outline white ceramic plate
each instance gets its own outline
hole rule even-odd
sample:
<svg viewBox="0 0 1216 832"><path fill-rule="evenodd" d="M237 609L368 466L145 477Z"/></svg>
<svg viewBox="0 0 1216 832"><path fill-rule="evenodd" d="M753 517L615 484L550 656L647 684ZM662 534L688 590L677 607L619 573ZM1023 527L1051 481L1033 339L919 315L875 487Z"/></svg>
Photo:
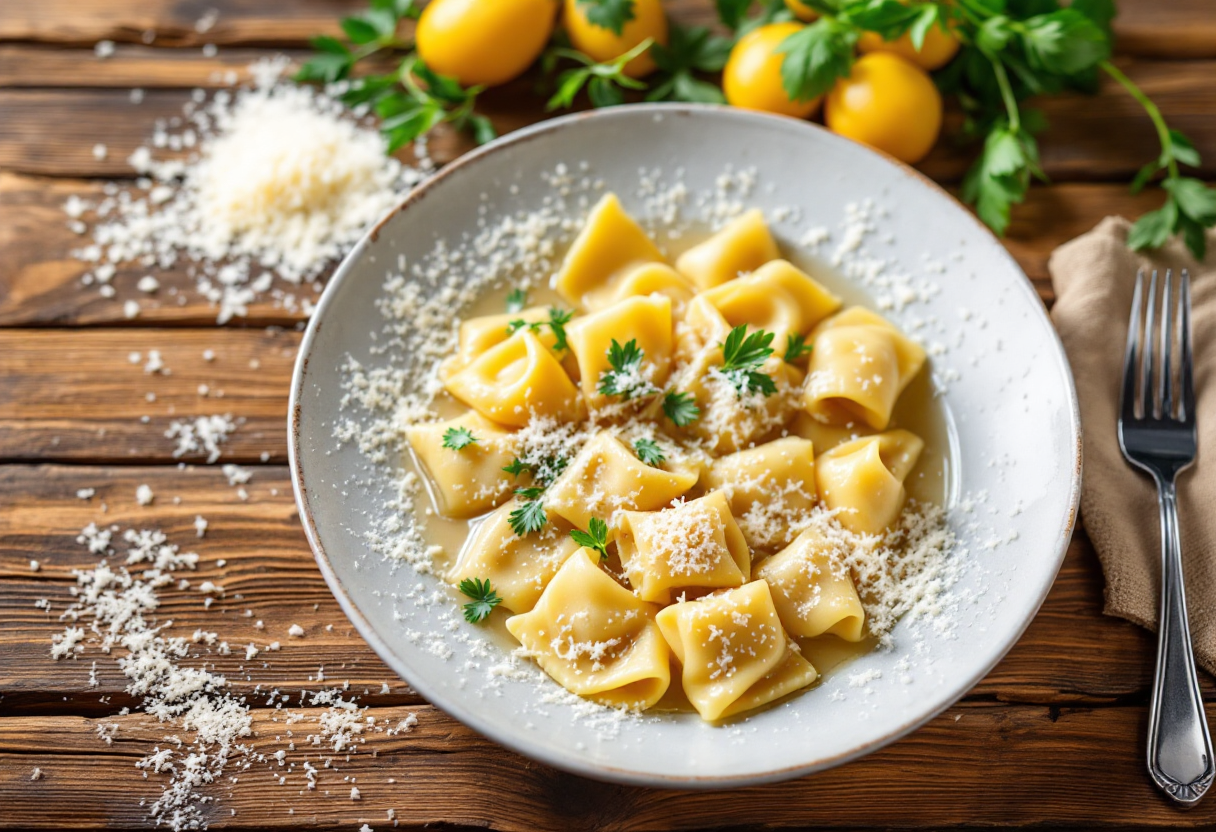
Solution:
<svg viewBox="0 0 1216 832"><path fill-rule="evenodd" d="M289 425L292 472L301 518L321 569L347 615L379 655L429 701L481 733L521 753L578 774L647 786L719 787L778 781L838 764L894 741L948 707L988 673L1024 631L1052 584L1073 529L1080 478L1080 436L1076 398L1065 357L1038 297L1000 243L945 192L904 166L806 122L715 107L651 105L623 107L544 122L471 153L419 188L355 248L330 282L304 337L293 379ZM486 669L504 655L479 636L452 639L446 657L417 639L416 633L442 628L456 602L422 606L403 597L420 585L427 593L443 584L370 552L366 535L383 513L392 478L349 444L337 446L333 437L347 356L373 367L388 360L376 352L377 305L387 272L402 254L412 260L431 250L437 239L456 241L474 231L482 205L486 216L539 205L554 189L541 175L560 164L619 193L629 210L646 213L638 182L641 167L680 176L691 194L711 191L723 170L755 170L756 186L740 201L765 209L784 248L796 251L823 235L808 229L830 230L817 255L827 261L848 235L841 225L847 206L872 199L878 214L860 247L846 256L885 260L915 300L886 314L933 345L933 367L952 426L955 449L950 512L966 562L948 636L936 636L905 620L895 629L895 650L866 655L811 690L727 727L706 725L694 714L651 715L624 721L610 730L566 704L545 701L558 688L504 678L486 685ZM863 674L868 684L850 686L847 679ZM871 292L900 299L899 288Z"/></svg>

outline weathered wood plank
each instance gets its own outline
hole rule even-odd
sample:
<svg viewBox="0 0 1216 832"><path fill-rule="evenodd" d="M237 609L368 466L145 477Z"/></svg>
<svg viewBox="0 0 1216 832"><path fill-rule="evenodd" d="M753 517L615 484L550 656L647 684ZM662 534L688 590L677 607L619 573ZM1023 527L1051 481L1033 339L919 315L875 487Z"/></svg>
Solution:
<svg viewBox="0 0 1216 832"><path fill-rule="evenodd" d="M286 457L286 409L289 379L300 334L276 329L208 330L81 330L66 338L53 330L30 331L0 330L0 433L0 460L109 460L119 462L145 460L173 461L178 441L164 435L173 422L215 415L230 415L241 422L220 448L223 462L284 461ZM158 350L169 375L145 372L149 351ZM180 457L186 461L205 461L206 453L190 453ZM214 361L204 360L204 350L214 350ZM143 360L137 364L128 359L137 351Z"/></svg>
<svg viewBox="0 0 1216 832"><path fill-rule="evenodd" d="M139 105L131 103L126 90L110 89L0 89L0 166L17 172L63 176L130 176L126 158L149 135L154 120L178 115L189 94L174 90L150 90ZM1054 180L1129 178L1143 163L1159 154L1155 132L1137 103L1113 82L1105 80L1097 96L1059 95L1037 102L1053 126L1041 137L1043 167ZM1216 175L1216 91L1208 81L1216 71L1216 62L1123 61L1122 67L1156 102L1172 126L1188 134L1204 157L1203 175ZM485 95L482 110L493 119L501 134L542 119L546 114L530 79L522 79ZM946 138L919 167L940 181L958 181L969 164L975 149L958 146ZM446 162L471 147L468 138L440 129L431 148L436 162ZM95 159L92 148L99 142L109 149L105 159ZM947 118L947 130L959 124L961 116L954 112Z"/></svg>
<svg viewBox="0 0 1216 832"><path fill-rule="evenodd" d="M78 282L88 268L69 254L82 245L85 239L70 231L61 205L73 193L94 201L103 185L97 181L32 177L0 173L0 326L39 325L128 324L123 313L123 301L137 296L143 305L140 323L210 326L216 321L216 309L199 296L183 265L155 272L163 288L155 299L134 290L134 284L147 270L136 267L122 268L111 282L119 290L114 299L102 298L96 286L86 287ZM1005 243L1046 301L1051 301L1051 290L1046 264L1051 251L1058 245L1093 227L1103 217L1112 213L1133 217L1157 207L1162 197L1152 189L1133 197L1122 184L1064 184L1033 187L1025 204L1017 207ZM303 319L299 311L289 311L270 299L251 304L243 323L293 326ZM314 299L316 294L309 286L285 287L298 296Z"/></svg>
<svg viewBox="0 0 1216 832"><path fill-rule="evenodd" d="M0 11L0 40L30 41L68 45L91 45L101 39L140 44L148 31L154 33L156 46L196 46L204 43L289 46L303 46L312 34L338 34L337 18L367 5L359 0L303 0L291 3L266 4L247 0L213 0L182 3L164 0L9 0ZM1205 0L1173 0L1164 4L1150 0L1123 0L1115 24L1117 48L1121 53L1170 58L1216 58L1216 23ZM710 0L664 0L669 16L685 24L712 24L715 19ZM218 13L213 25L200 33L198 24L210 8Z"/></svg>
<svg viewBox="0 0 1216 832"><path fill-rule="evenodd" d="M375 709L376 719L393 723L414 712L419 724L409 732L393 736L365 732L366 743L347 759L336 755L332 769L321 769L316 790L306 790L301 762L325 759L316 749L288 751L282 769L272 761L256 763L207 791L219 800L205 809L212 829L280 829L304 823L329 828L390 827L386 811L392 807L402 829L458 825L524 832L613 830L617 832L705 828L878 827L947 826L1155 828L1198 828L1216 821L1216 804L1202 803L1184 815L1154 791L1143 764L1144 706L1049 710L1038 706L970 704L955 707L912 735L861 760L793 782L754 788L698 793L624 787L573 777L507 752L430 707ZM161 740L167 728L140 715L104 720L118 725L112 746L102 745L95 735L96 721L73 717L0 720L0 803L6 806L5 823L39 828L142 827L146 810L138 804L159 796L158 777L143 778L133 763ZM274 712L255 711L255 748L264 755L287 747L283 723L271 721ZM310 709L296 736L309 731L317 712ZM360 789L360 801L349 799L352 783ZM29 779L34 766L43 770L39 781Z"/></svg>
<svg viewBox="0 0 1216 832"><path fill-rule="evenodd" d="M64 87L139 88L217 88L230 85L229 72L235 72L238 83L249 81L248 66L271 53L267 50L244 47L224 48L211 58L194 48L167 49L133 44L118 45L111 57L101 60L88 50L33 44L0 44L0 88L53 88ZM299 50L284 52L297 60L309 53Z"/></svg>
<svg viewBox="0 0 1216 832"><path fill-rule="evenodd" d="M420 701L376 656L346 619L315 566L296 513L286 467L258 466L245 486L232 486L218 466L129 468L3 466L0 475L0 607L0 713L63 711L75 713L111 712L135 704L124 692L126 681L112 659L93 651L80 659L50 660L50 636L63 630L58 618L71 602L72 570L90 568L100 559L75 540L89 522L114 529L114 550L124 552L121 529L160 529L172 543L200 555L199 569L181 573L192 583L189 589L164 589L159 617L174 622L174 632L212 631L231 645L231 656L199 647L199 656L228 676L236 692L252 695L253 690L315 688L320 666L332 685L348 681L354 691L370 690L374 703ZM209 580L225 588L209 609L196 587ZM261 649L277 640L282 648L245 662L245 646L252 643ZM134 491L145 483L156 497L150 506L139 506ZM194 518L202 516L208 524L204 537L198 538ZM302 639L287 636L293 623L306 629ZM89 688L89 672L95 659L98 685ZM87 501L76 496L82 487L96 490ZM39 560L39 570L30 571L29 559ZM34 606L45 598L51 610ZM390 683L390 693L380 694L384 682Z"/></svg>
<svg viewBox="0 0 1216 832"><path fill-rule="evenodd" d="M75 541L80 529L91 522L163 530L171 541L202 556L199 571L188 575L194 585L209 579L225 587L226 594L208 611L196 590L165 590L161 616L174 621L176 631L212 630L236 648L279 640L284 650L255 660L249 673L236 673L241 657L214 658L243 693L260 684L291 688L305 685L321 664L329 678L349 679L354 686L378 685L392 676L350 626L315 567L296 516L286 468L257 466L245 502L216 467L90 467L45 465L0 467L0 571L0 650L8 661L0 666L0 707L92 713L100 696L120 697L125 684L110 660L99 661L99 688L86 689L89 661L49 660L49 637L62 629L56 619L70 601L71 569L89 567L98 559ZM1152 673L1153 637L1135 626L1102 615L1102 575L1087 539L1079 534L1039 615L1014 650L970 695L1032 703L1107 702L1145 697ZM148 484L157 497L151 506L139 507L134 496L139 484ZM309 631L304 640L287 639L285 630L295 622ZM210 523L205 538L198 539L192 526L197 515ZM75 496L79 488L97 489L88 502ZM44 597L52 603L50 614L33 606ZM1216 699L1216 691L1204 675L1204 692ZM29 571L29 558L40 560L40 571Z"/></svg>

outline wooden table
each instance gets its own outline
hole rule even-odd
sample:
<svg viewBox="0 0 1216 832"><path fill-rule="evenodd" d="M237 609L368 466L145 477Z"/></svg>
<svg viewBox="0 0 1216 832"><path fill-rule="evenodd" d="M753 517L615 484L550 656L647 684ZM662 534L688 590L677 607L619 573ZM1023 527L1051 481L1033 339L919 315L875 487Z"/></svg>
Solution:
<svg viewBox="0 0 1216 832"><path fill-rule="evenodd" d="M129 322L120 303L78 286L83 267L68 254L81 240L66 228L61 205L70 194L96 194L106 179L129 176L124 159L150 133L154 118L177 114L192 87L216 87L216 71L236 70L275 48L299 57L305 40L361 4L344 0L1 0L0 5L0 826L7 828L141 827L162 786L133 767L168 730L142 714L115 715L134 703L112 658L96 663L97 687L88 687L89 661L51 661L48 647L77 569L94 562L74 538L91 521L159 529L203 557L196 580L221 579L229 594L207 613L189 593L166 593L161 613L177 630L216 629L233 645L282 637L293 622L307 629L263 666L236 655L215 660L238 695L315 688L320 665L330 685L346 681L380 724L417 714L418 727L402 735L370 734L356 752L322 773L316 791L303 791L299 777L280 787L271 766L258 766L212 786L209 822L214 829L390 827L390 808L403 828L540 830L795 827L1094 826L1131 829L1216 823L1216 798L1182 814L1155 793L1144 771L1144 738L1155 641L1137 626L1103 616L1101 571L1085 533L1078 532L1045 607L1008 657L960 703L906 739L852 764L787 784L703 795L629 788L579 779L506 752L425 703L383 665L349 625L316 569L295 514L287 472L284 422L288 380L303 321L265 302L222 330L181 269L160 275L163 293L175 286L187 303L165 303ZM1157 204L1158 195L1129 196L1124 182L1157 151L1152 127L1135 104L1108 83L1096 97L1061 97L1043 103L1053 127L1043 139L1043 164L1053 184L1036 187L1017 213L1006 244L1050 304L1046 259L1053 248L1112 213L1135 215ZM1204 155L1203 176L1216 177L1216 11L1207 0L1124 0L1117 25L1120 66L1157 101L1171 123L1189 134ZM224 461L256 466L245 502L215 466L178 464L163 434L173 415L199 415L198 384L224 387L223 409L246 420L224 449ZM504 132L542 116L525 79L486 96L485 108ZM921 168L944 183L957 184L969 155L944 140ZM284 730L273 709L254 709L255 744L265 747ZM126 356L157 348L174 374L152 380ZM669 11L684 22L710 19L709 0L672 0ZM451 160L468 145L444 133L432 145L437 161ZM119 42L113 58L97 61L91 46L104 38ZM136 486L147 483L158 497L150 507L136 505ZM212 30L200 34L193 25L210 8L220 13ZM211 521L205 539L194 537L195 514ZM96 735L101 722L116 725L110 745ZM128 101L134 86L148 91L140 107ZM356 778L363 799L352 802L347 777ZM107 144L107 159L94 159L93 144ZM131 286L139 275L132 269L115 280ZM89 502L75 496L85 486L97 489ZM219 356L213 365L199 357L209 347ZM1212 703L1216 690L1204 675L1205 697ZM218 56L204 56L203 43L218 44Z"/></svg>

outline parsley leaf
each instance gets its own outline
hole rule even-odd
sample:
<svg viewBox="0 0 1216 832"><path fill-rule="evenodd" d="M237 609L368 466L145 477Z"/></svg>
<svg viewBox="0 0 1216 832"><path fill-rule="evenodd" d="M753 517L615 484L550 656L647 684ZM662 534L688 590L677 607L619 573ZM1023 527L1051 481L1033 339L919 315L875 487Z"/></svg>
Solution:
<svg viewBox="0 0 1216 832"><path fill-rule="evenodd" d="M535 323L530 324L526 321L522 319L513 319L508 322L506 329L508 336L515 334L519 330L525 328L535 331L539 328L539 324Z"/></svg>
<svg viewBox="0 0 1216 832"><path fill-rule="evenodd" d="M538 488L516 489L516 494L520 496L521 500L515 509L509 513L508 520L515 534L521 537L540 530L547 521L547 516L542 502L539 498L544 489Z"/></svg>
<svg viewBox="0 0 1216 832"><path fill-rule="evenodd" d="M612 339L607 354L611 370L601 371L597 389L600 394L607 396L620 396L624 402L634 397L656 392L656 388L641 375L641 366L645 351L637 346L636 339L631 339L623 347L616 339Z"/></svg>
<svg viewBox="0 0 1216 832"><path fill-rule="evenodd" d="M574 314L572 310L563 310L550 306L547 324L555 337L553 349L560 352L569 348L565 326L573 318Z"/></svg>
<svg viewBox="0 0 1216 832"><path fill-rule="evenodd" d="M794 363L802 357L810 354L813 350L813 346L805 343L805 337L800 334L791 334L787 336L787 344L784 356L784 361L788 363Z"/></svg>
<svg viewBox="0 0 1216 832"><path fill-rule="evenodd" d="M965 175L961 190L964 200L974 205L981 220L999 235L1003 235L1009 223L1012 205L1023 201L1032 176L1044 178L1038 163L1037 141L1025 127L1013 127L1001 120L987 135L981 155Z"/></svg>
<svg viewBox="0 0 1216 832"><path fill-rule="evenodd" d="M443 433L442 446L446 448L459 451L471 444L478 442L468 427L450 427Z"/></svg>
<svg viewBox="0 0 1216 832"><path fill-rule="evenodd" d="M775 50L784 54L781 67L783 87L791 100L806 101L822 95L830 89L838 78L848 77L852 65L855 47L860 31L850 23L831 17L822 18L790 35Z"/></svg>
<svg viewBox="0 0 1216 832"><path fill-rule="evenodd" d="M618 36L622 35L625 24L635 18L634 0L577 0L577 5L584 14L589 22L598 27L608 29Z"/></svg>
<svg viewBox="0 0 1216 832"><path fill-rule="evenodd" d="M521 288L515 288L510 291L506 298L506 312L512 314L520 312L525 308L527 301L527 291Z"/></svg>
<svg viewBox="0 0 1216 832"><path fill-rule="evenodd" d="M606 522L598 518L593 517L589 521L588 533L577 529L570 531L571 538L579 545L599 551L601 561L607 559L608 528Z"/></svg>
<svg viewBox="0 0 1216 832"><path fill-rule="evenodd" d="M667 45L656 43L650 52L659 70L658 79L646 97L647 101L671 100L698 103L726 103L721 89L714 84L696 78L692 72L697 71L712 73L722 71L733 44L730 38L711 36L706 27L685 27L671 25Z"/></svg>
<svg viewBox="0 0 1216 832"><path fill-rule="evenodd" d="M348 47L332 36L317 36L310 39L310 44L317 54L301 66L294 79L301 82L311 82L332 83L346 77L349 73L356 59L354 55Z"/></svg>
<svg viewBox="0 0 1216 832"><path fill-rule="evenodd" d="M467 578L460 582L457 589L472 601L463 605L464 617L470 623L476 624L488 617L492 611L502 600L492 587L489 579Z"/></svg>
<svg viewBox="0 0 1216 832"><path fill-rule="evenodd" d="M664 397L662 408L666 416L675 424L680 427L688 426L699 417L700 411L692 394L685 392L668 391Z"/></svg>
<svg viewBox="0 0 1216 832"><path fill-rule="evenodd" d="M523 473L527 473L531 471L531 466L523 463L517 456L510 464L502 468L503 471L516 477Z"/></svg>
<svg viewBox="0 0 1216 832"><path fill-rule="evenodd" d="M661 448L655 441L645 438L640 438L634 442L634 449L636 454L641 461L650 466L656 467L666 461L666 457Z"/></svg>
<svg viewBox="0 0 1216 832"><path fill-rule="evenodd" d="M624 74L625 65L651 48L654 42L652 38L647 38L636 46L611 61L598 63L582 52L562 46L550 48L544 56L544 63L552 65L562 58L573 60L582 65L562 72L557 79L557 90L546 104L546 111L572 107L579 92L585 87L594 107L614 106L623 102L622 88L639 90L647 88L645 83Z"/></svg>
<svg viewBox="0 0 1216 832"><path fill-rule="evenodd" d="M1095 22L1081 12L1070 8L1065 8L1046 14L1037 15L1024 21L1021 39L1028 63L1033 68L1059 75L1071 75L1092 68L1109 56L1111 47L1110 39Z"/></svg>
<svg viewBox="0 0 1216 832"><path fill-rule="evenodd" d="M776 393L776 385L772 378L758 369L774 351L771 345L775 334L759 329L748 335L746 325L741 325L732 329L722 346L723 352L723 361L720 372L736 389L740 396L749 392L759 392L768 397Z"/></svg>

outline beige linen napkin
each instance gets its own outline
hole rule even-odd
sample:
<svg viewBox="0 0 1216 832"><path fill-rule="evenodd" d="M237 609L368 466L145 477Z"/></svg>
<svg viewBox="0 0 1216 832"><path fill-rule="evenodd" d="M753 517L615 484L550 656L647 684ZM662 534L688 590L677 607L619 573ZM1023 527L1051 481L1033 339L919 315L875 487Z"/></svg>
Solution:
<svg viewBox="0 0 1216 832"><path fill-rule="evenodd" d="M1149 258L1126 249L1127 220L1109 216L1090 232L1056 249L1048 266L1058 300L1051 313L1072 366L1080 403L1084 448L1081 519L1101 561L1106 579L1106 612L1155 630L1160 590L1160 543L1157 501L1152 481L1127 465L1118 447L1116 423L1127 325L1137 268L1189 268L1192 286L1192 324L1198 421L1199 449L1196 464L1179 476L1179 505L1184 571L1191 628L1198 663L1216 674L1216 376L1216 234L1209 234L1207 262L1197 265L1177 239Z"/></svg>

